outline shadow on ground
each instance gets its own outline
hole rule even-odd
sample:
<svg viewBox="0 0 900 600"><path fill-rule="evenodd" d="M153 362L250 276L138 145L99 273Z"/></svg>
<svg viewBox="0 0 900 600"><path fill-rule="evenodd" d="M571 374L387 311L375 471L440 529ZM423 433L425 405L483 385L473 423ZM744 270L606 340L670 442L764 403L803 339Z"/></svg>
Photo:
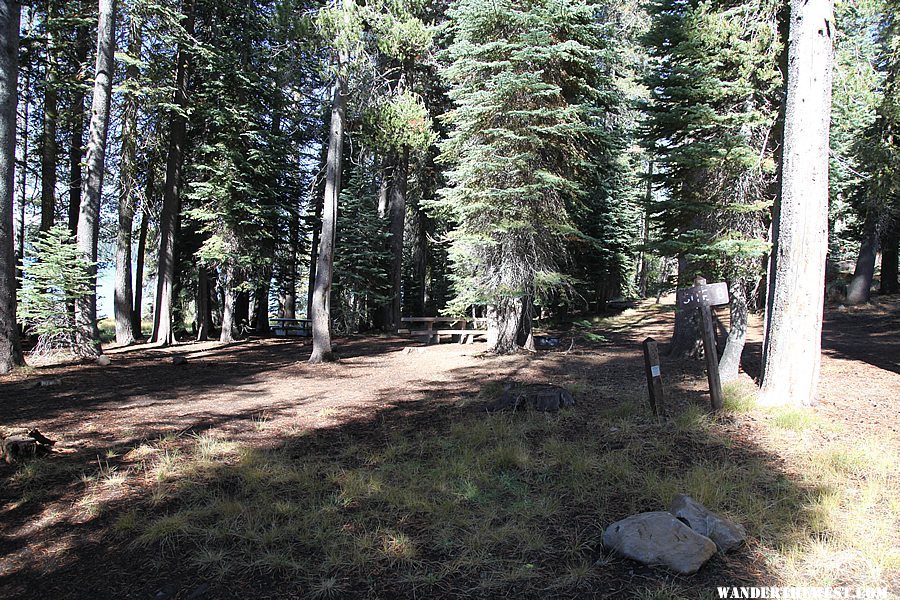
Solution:
<svg viewBox="0 0 900 600"><path fill-rule="evenodd" d="M71 454L55 456L36 467L0 466L3 481L0 595L61 598L504 597L634 597L654 592L693 598L714 596L716 585L777 584L779 577L765 559L767 548L789 546L814 533L804 525L804 500L817 492L791 483L777 458L729 427L712 427L695 407L707 402L692 386L672 382L672 419L662 424L650 419L644 406L643 374L637 340L613 331L605 344L579 344L576 351L505 359L485 357L453 372L449 382L397 381L392 389L371 389L371 403L342 412L339 425L293 431L290 421L303 400L271 406L271 422L256 421L257 410L197 420L177 432L149 415L138 432L117 430L114 415L136 397L190 403L192 393L265 377L331 377L337 390L345 373L298 366L309 346L271 342L223 348L180 367L139 354L111 369L81 368L63 372L68 385L62 390L23 396L21 383L4 384L2 402L11 423L52 416L61 424L75 424L107 410L108 430L98 431ZM732 555L715 557L694 577L680 577L606 554L599 543L603 527L634 512L664 509L674 493L690 493L715 510L734 516L746 525L752 542ZM551 382L570 386L579 402L575 409L558 413L485 414L483 404L509 380ZM406 340L347 341L344 355L376 357L400 349Z"/></svg>

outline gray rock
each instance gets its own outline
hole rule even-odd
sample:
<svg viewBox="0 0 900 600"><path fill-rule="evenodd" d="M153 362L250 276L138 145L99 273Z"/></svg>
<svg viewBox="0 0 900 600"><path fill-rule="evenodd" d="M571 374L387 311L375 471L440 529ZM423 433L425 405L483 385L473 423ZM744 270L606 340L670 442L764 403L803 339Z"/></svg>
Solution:
<svg viewBox="0 0 900 600"><path fill-rule="evenodd" d="M42 378L39 382L40 387L52 387L61 385L61 379L57 378Z"/></svg>
<svg viewBox="0 0 900 600"><path fill-rule="evenodd" d="M186 357L180 355L176 355L172 357L172 363L175 365L183 365L187 363L188 361Z"/></svg>
<svg viewBox="0 0 900 600"><path fill-rule="evenodd" d="M104 367L109 366L111 362L110 358L106 355L101 355L96 359L96 363L100 366Z"/></svg>
<svg viewBox="0 0 900 600"><path fill-rule="evenodd" d="M664 566L680 574L693 574L716 553L716 545L708 538L697 533L668 512L648 512L631 516L610 525L604 532L602 538L604 546L624 556L651 566Z"/></svg>
<svg viewBox="0 0 900 600"><path fill-rule="evenodd" d="M670 513L687 524L692 530L713 540L719 550L724 553L738 547L746 541L746 531L742 526L708 510L701 504L689 496L679 494L674 497L670 506Z"/></svg>

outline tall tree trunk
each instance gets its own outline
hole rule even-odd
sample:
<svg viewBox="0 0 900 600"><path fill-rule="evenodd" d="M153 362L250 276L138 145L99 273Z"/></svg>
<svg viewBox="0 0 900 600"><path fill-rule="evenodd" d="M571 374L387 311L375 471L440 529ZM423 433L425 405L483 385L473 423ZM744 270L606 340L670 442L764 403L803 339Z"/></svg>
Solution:
<svg viewBox="0 0 900 600"><path fill-rule="evenodd" d="M222 286L224 297L223 317L220 335L220 342L225 343L230 343L234 341L235 310L236 298L236 293L234 287L234 270L232 266L228 265L223 269L224 279Z"/></svg>
<svg viewBox="0 0 900 600"><path fill-rule="evenodd" d="M133 344L135 340L133 327L132 254L132 232L135 208L134 197L137 139L137 123L138 109L137 98L134 93L129 93L126 97L123 114L120 168L120 190L118 208L118 222L114 300L115 331L117 344L121 346ZM128 53L134 61L140 60L142 41L141 23L137 17L132 14L129 25L129 46ZM135 84L140 74L138 65L132 61L126 69L126 83Z"/></svg>
<svg viewBox="0 0 900 600"><path fill-rule="evenodd" d="M91 294L76 300L76 352L87 356L100 354L100 341L96 318L96 268L100 213L100 205L103 182L114 65L116 0L99 0L99 11L96 66L86 162L87 170L79 213L76 241L77 248L82 258L90 262Z"/></svg>
<svg viewBox="0 0 900 600"><path fill-rule="evenodd" d="M637 269L638 279L637 283L638 287L638 293L641 298L646 298L648 293L649 281L649 260L647 248L649 241L649 231L653 186L654 163L652 159L648 162L647 180L642 218L641 237L642 241L639 256L639 268Z"/></svg>
<svg viewBox="0 0 900 600"><path fill-rule="evenodd" d="M269 297L271 284L272 272L271 266L267 266L262 269L260 280L255 291L255 300L254 304L255 310L254 319L255 323L254 330L257 335L264 336L270 334L269 313Z"/></svg>
<svg viewBox="0 0 900 600"><path fill-rule="evenodd" d="M738 378L743 349L745 345L749 316L749 312L746 294L746 283L740 277L731 282L730 323L730 328L725 348L719 362L720 381L731 381Z"/></svg>
<svg viewBox="0 0 900 600"><path fill-rule="evenodd" d="M175 280L175 240L180 212L180 186L181 170L186 130L186 119L183 111L187 103L186 98L189 61L188 53L184 44L180 44L177 52L174 103L180 110L173 112L171 118L169 145L163 194L163 204L160 217L160 235L158 255L158 271L155 309L152 341L165 345L173 344L175 340L173 322L173 311ZM188 35L193 35L194 25L194 0L185 0L184 7L185 28Z"/></svg>
<svg viewBox="0 0 900 600"><path fill-rule="evenodd" d="M143 277L144 265L148 227L149 200L152 194L153 186L153 164L148 166L148 180L146 196L141 209L141 217L134 278L134 295L132 315L132 329L135 339L143 339L142 325Z"/></svg>
<svg viewBox="0 0 900 600"><path fill-rule="evenodd" d="M405 148L397 153L397 161L393 169L392 180L390 192L390 223L392 262L392 297L390 319L391 331L395 332L400 325L402 312L403 257L409 155L409 150Z"/></svg>
<svg viewBox="0 0 900 600"><path fill-rule="evenodd" d="M672 340L668 352L669 356L680 358L700 358L702 354L702 343L699 312L692 307L686 309L676 302L675 325ZM685 256L678 256L678 274L677 279L679 287L690 287L690 280L693 274L689 271L690 267Z"/></svg>
<svg viewBox="0 0 900 600"><path fill-rule="evenodd" d="M324 206L325 190L324 184L327 179L327 173L329 145L323 145L320 159L321 167L319 172L325 172L326 177L322 179L320 184L318 178L315 189L313 213L312 234L308 277L307 300L307 318L311 318L312 312L312 305L315 286L320 239L322 214Z"/></svg>
<svg viewBox="0 0 900 600"><path fill-rule="evenodd" d="M326 172L326 177L321 224L321 231L311 307L313 346L309 362L316 363L334 360L331 345L330 320L330 301L333 273L333 264L336 241L337 211L341 185L345 107L345 85L344 76L338 73L333 84L331 117ZM342 67L343 61L339 61L338 66Z"/></svg>
<svg viewBox="0 0 900 600"><path fill-rule="evenodd" d="M82 165L85 122L85 94L79 85L73 90L73 100L70 119L71 123L71 132L69 152L69 191L68 226L74 236L77 232L77 227L82 195ZM87 60L90 49L90 40L89 29L87 25L82 25L77 28L76 39L75 58L78 70L82 69ZM86 2L82 0L81 5L84 9Z"/></svg>
<svg viewBox="0 0 900 600"><path fill-rule="evenodd" d="M13 229L14 215L13 204L14 194L15 157L17 105L18 51L20 14L21 8L18 2L6 0L0 6L0 153L0 232L0 374L4 374L24 364L16 318L16 299L14 233Z"/></svg>
<svg viewBox="0 0 900 600"><path fill-rule="evenodd" d="M883 294L894 294L900 291L900 282L898 282L898 242L900 242L900 225L896 217L886 225L882 240L882 251L880 292Z"/></svg>
<svg viewBox="0 0 900 600"><path fill-rule="evenodd" d="M242 337L249 324L250 316L250 299L249 292L244 289L234 294L235 298L233 323L237 326L238 337ZM240 281L243 283L243 276Z"/></svg>
<svg viewBox="0 0 900 600"><path fill-rule="evenodd" d="M25 211L28 195L28 174L30 123L30 108L33 100L31 82L32 68L29 64L23 71L25 81L23 87L25 93L24 102L21 137L22 141L21 168L19 172L19 184L20 194L18 207L19 211L19 226L14 228L15 242L15 258L16 266L15 271L17 288L21 286L22 269L21 268L24 263L25 235ZM33 29L34 9L28 11L27 27L29 31ZM13 220L15 220L15 214L12 214Z"/></svg>
<svg viewBox="0 0 900 600"><path fill-rule="evenodd" d="M427 291L428 243L428 227L429 221L427 213L418 205L413 213L415 222L414 232L412 260L413 281L410 306L413 315L425 315L428 296Z"/></svg>
<svg viewBox="0 0 900 600"><path fill-rule="evenodd" d="M488 326L488 351L498 354L511 354L518 350L523 313L522 300L517 298L500 298L496 304L488 306L487 310Z"/></svg>
<svg viewBox="0 0 900 600"><path fill-rule="evenodd" d="M289 252L287 270L284 284L284 291L283 312L282 317L291 319L296 318L297 282L297 275L299 240L299 216L295 207L291 212L289 227Z"/></svg>
<svg viewBox="0 0 900 600"><path fill-rule="evenodd" d="M880 238L880 233L877 226L877 211L870 209L866 217L860 249L855 268L853 277L848 285L846 301L848 305L854 305L863 304L869 301L872 282L874 277L875 267Z"/></svg>
<svg viewBox="0 0 900 600"><path fill-rule="evenodd" d="M828 168L834 23L832 0L790 0L790 24L781 185L771 273L772 291L768 299L767 329L764 343L760 400L762 404L810 405L814 403L819 377L821 353L821 333L824 298L823 290L827 247Z"/></svg>
<svg viewBox="0 0 900 600"><path fill-rule="evenodd" d="M211 324L209 273L207 267L201 264L199 267L196 317L197 323L197 341L208 341Z"/></svg>
<svg viewBox="0 0 900 600"><path fill-rule="evenodd" d="M55 22L59 17L59 5L57 0L48 0L47 5L47 20L46 27L47 59L46 74L44 82L44 106L41 163L41 214L40 231L47 231L53 226L55 218L58 149L57 142L58 102L58 65L57 56L58 52L55 29L59 24Z"/></svg>

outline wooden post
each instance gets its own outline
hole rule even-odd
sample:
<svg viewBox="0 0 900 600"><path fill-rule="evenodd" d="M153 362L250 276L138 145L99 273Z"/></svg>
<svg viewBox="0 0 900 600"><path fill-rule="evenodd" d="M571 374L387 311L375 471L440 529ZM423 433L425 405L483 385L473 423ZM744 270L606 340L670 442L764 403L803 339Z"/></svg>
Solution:
<svg viewBox="0 0 900 600"><path fill-rule="evenodd" d="M728 292L726 283L719 283L707 285L704 277L697 277L694 281L695 285L691 288L678 290L678 302L686 306L695 306L700 312L701 320L702 338L707 367L707 375L710 392L711 403L713 410L720 410L723 406L723 396L718 367L718 359L716 339L711 306L728 304Z"/></svg>
<svg viewBox="0 0 900 600"><path fill-rule="evenodd" d="M711 311L711 307L707 304L701 304L699 308L701 314L703 343L707 366L707 375L710 392L711 403L713 410L720 410L723 406L723 396L718 365L718 357L714 326Z"/></svg>
<svg viewBox="0 0 900 600"><path fill-rule="evenodd" d="M655 416L659 419L664 410L664 394L661 375L659 354L656 341L649 337L642 344L648 385L650 406Z"/></svg>

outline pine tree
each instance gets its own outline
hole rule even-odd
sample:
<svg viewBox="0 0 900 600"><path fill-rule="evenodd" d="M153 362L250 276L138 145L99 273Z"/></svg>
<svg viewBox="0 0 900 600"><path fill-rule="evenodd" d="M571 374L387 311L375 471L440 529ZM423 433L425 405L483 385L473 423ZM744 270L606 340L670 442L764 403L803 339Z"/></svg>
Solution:
<svg viewBox="0 0 900 600"><path fill-rule="evenodd" d="M490 349L506 354L531 341L531 312L535 300L570 282L562 270L567 236L575 232L566 204L581 194L591 171L591 152L597 138L595 98L598 93L598 35L594 5L585 1L530 0L526 2L459 0L449 10L452 41L448 51L449 64L443 71L455 107L444 117L451 130L442 147L442 161L452 167L447 174L449 185L436 205L457 223L452 235L451 259L456 297L448 309L460 313L473 305L488 305Z"/></svg>
<svg viewBox="0 0 900 600"><path fill-rule="evenodd" d="M736 377L746 331L749 292L756 288L761 275L762 257L767 251L765 220L774 195L777 97L781 82L777 67L780 48L778 29L779 2L768 0L737 4L726 2L659 0L650 6L655 19L646 37L653 63L647 84L651 91L646 128L645 141L657 167L655 181L664 191L650 207L660 230L659 252L679 258L679 283L686 286L700 272L707 278L726 278L732 293L732 329L721 367L725 379ZM677 355L695 354L699 349L699 336L688 312L678 310L671 352Z"/></svg>
<svg viewBox="0 0 900 600"><path fill-rule="evenodd" d="M888 0L884 2L882 21L877 29L878 56L875 63L884 83L875 90L881 98L874 112L873 119L853 145L855 164L863 176L853 182L854 195L852 199L864 222L860 252L853 279L848 286L847 301L852 304L868 301L870 288L874 274L877 250L882 246L881 292L889 294L898 291L897 276L897 247L900 230L900 175L897 170L900 163L900 82L897 75L900 64L900 4L895 0Z"/></svg>
<svg viewBox="0 0 900 600"><path fill-rule="evenodd" d="M73 304L93 294L90 266L81 256L66 225L55 225L45 232L41 232L33 242L33 254L26 264L19 294L18 315L27 335L36 335L38 340L33 352L40 354L61 350L78 351L77 326L74 313L69 309Z"/></svg>
<svg viewBox="0 0 900 600"><path fill-rule="evenodd" d="M20 7L17 2L4 2L0 7L0 375L24 364L16 320L16 303L15 258L13 234L13 209L16 133L16 120Z"/></svg>

